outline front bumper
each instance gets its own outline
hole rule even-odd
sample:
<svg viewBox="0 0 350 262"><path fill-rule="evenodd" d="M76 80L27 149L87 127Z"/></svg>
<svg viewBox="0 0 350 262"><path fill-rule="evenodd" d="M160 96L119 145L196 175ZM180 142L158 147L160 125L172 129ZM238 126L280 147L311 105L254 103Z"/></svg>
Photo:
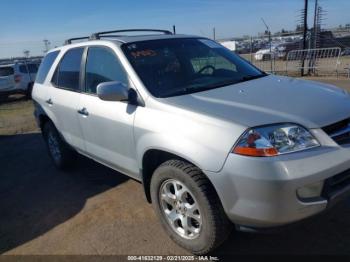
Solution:
<svg viewBox="0 0 350 262"><path fill-rule="evenodd" d="M250 157L233 154L229 154L223 169L218 173L204 171L213 184L220 198L227 215L235 224L257 228L266 228L284 225L301 220L321 212L332 205L339 199L347 195L350 191L350 170L350 147L330 146L324 146L300 152L273 157ZM296 194L297 189L319 181L325 181L323 191L320 197L308 201L300 200ZM339 179L333 179L337 174ZM337 183L330 186L332 181Z"/></svg>

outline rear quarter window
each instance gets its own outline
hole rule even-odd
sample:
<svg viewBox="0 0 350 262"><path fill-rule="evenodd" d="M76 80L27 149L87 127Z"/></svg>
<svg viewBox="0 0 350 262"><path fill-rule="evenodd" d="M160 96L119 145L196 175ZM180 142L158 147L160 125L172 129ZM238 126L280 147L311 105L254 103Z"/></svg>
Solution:
<svg viewBox="0 0 350 262"><path fill-rule="evenodd" d="M14 74L14 70L13 67L0 67L0 77L12 75Z"/></svg>
<svg viewBox="0 0 350 262"><path fill-rule="evenodd" d="M35 82L40 84L44 83L44 82L49 71L52 65L57 57L59 53L59 51L55 51L47 54L40 65L36 78Z"/></svg>

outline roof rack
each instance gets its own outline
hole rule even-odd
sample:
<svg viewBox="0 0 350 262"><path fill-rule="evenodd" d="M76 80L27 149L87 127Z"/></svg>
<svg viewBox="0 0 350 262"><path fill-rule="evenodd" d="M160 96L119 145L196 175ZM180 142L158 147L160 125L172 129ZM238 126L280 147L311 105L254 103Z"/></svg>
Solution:
<svg viewBox="0 0 350 262"><path fill-rule="evenodd" d="M71 42L73 41L82 40L86 39L87 40L91 39L88 37L75 37L77 38L72 38L65 40L65 45L73 43Z"/></svg>
<svg viewBox="0 0 350 262"><path fill-rule="evenodd" d="M93 33L90 37L91 40L96 40L102 38L100 37L107 34L116 33L133 32L155 32L162 33L167 35L171 35L172 33L172 32L167 30L151 29L127 29L123 30L118 30L108 31Z"/></svg>

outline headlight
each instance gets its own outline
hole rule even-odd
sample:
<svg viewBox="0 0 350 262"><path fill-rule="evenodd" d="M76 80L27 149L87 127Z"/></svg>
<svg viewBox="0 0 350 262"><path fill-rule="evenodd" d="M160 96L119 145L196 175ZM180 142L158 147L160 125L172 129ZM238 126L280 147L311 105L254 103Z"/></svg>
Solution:
<svg viewBox="0 0 350 262"><path fill-rule="evenodd" d="M307 130L301 126L294 124L279 124L277 125L273 125L248 129L237 143L233 150L233 153L250 156L272 156L299 151L318 146L320 145L313 135Z"/></svg>

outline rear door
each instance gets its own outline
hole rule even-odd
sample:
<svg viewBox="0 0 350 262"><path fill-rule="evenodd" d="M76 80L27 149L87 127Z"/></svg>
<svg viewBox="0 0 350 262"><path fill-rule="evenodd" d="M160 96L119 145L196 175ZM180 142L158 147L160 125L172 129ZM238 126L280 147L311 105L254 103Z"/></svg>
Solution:
<svg viewBox="0 0 350 262"><path fill-rule="evenodd" d="M31 63L27 64L29 75L31 81L34 81L38 70L38 65L34 63Z"/></svg>
<svg viewBox="0 0 350 262"><path fill-rule="evenodd" d="M61 51L52 51L47 54L40 65L35 81L35 82L32 93L32 98L34 102L39 104L50 117L51 115L51 107L45 101L49 100L48 99L48 92L51 85L51 77L53 73L54 70L53 65L55 62L60 52Z"/></svg>
<svg viewBox="0 0 350 262"><path fill-rule="evenodd" d="M80 75L82 58L84 51L84 47L79 47L68 50L63 56L55 70L51 81L52 85L49 90L47 103L53 116L53 120L55 125L68 143L72 146L79 150L84 151L84 146L82 130L81 130L78 118L78 107L80 102L81 92L81 79Z"/></svg>
<svg viewBox="0 0 350 262"><path fill-rule="evenodd" d="M111 48L102 46L93 46L88 48L85 70L85 86L80 102L80 108L81 112L86 112L79 115L79 119L84 134L85 144L88 155L101 162L109 166L132 176L136 176L139 170L135 158L135 149L133 131L133 122L137 107L126 102L112 101L104 101L98 98L96 94L96 88L99 83L113 81L118 81L130 87L128 77L115 53Z"/></svg>
<svg viewBox="0 0 350 262"><path fill-rule="evenodd" d="M12 91L11 90L15 88L14 75L14 68L11 66L3 66L1 67L0 68L0 92Z"/></svg>
<svg viewBox="0 0 350 262"><path fill-rule="evenodd" d="M17 72L17 74L19 77L19 83L18 88L23 89L21 90L26 90L28 86L28 84L32 81L29 72L28 67L29 66L25 63L18 65L19 72Z"/></svg>

